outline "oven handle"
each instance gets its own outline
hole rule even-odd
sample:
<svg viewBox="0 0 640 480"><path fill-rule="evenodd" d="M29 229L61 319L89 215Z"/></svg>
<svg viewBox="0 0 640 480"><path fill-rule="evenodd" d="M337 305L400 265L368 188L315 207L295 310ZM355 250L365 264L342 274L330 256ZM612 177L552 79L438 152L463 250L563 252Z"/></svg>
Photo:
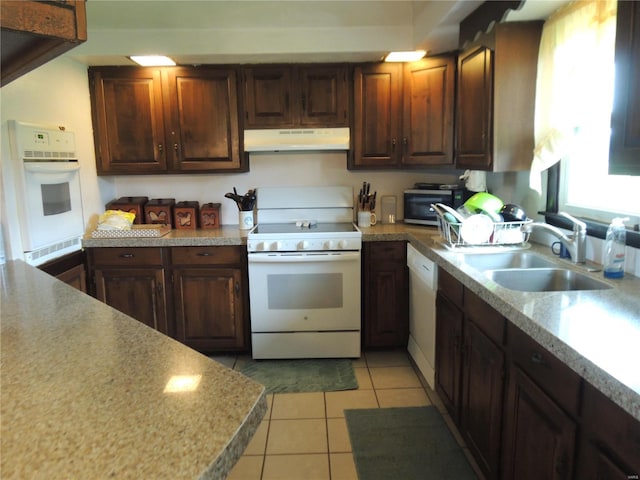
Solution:
<svg viewBox="0 0 640 480"><path fill-rule="evenodd" d="M305 263L314 262L342 262L355 261L360 259L360 252L350 252L333 252L311 253L248 253L248 259L249 263Z"/></svg>

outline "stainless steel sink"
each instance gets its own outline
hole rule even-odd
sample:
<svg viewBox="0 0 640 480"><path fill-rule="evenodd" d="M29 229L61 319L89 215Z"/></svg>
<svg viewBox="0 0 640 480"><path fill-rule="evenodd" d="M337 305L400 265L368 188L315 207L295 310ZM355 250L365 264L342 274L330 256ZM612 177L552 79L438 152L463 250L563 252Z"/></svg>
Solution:
<svg viewBox="0 0 640 480"><path fill-rule="evenodd" d="M609 289L613 287L605 283L578 272L572 270L560 268L512 268L510 269L498 269L485 271L485 275L503 287L514 290L529 292L595 290Z"/></svg>
<svg viewBox="0 0 640 480"><path fill-rule="evenodd" d="M489 270L508 269L548 268L558 267L556 263L541 256L527 252L506 252L504 253L492 253L464 254L463 261L471 267L481 271Z"/></svg>

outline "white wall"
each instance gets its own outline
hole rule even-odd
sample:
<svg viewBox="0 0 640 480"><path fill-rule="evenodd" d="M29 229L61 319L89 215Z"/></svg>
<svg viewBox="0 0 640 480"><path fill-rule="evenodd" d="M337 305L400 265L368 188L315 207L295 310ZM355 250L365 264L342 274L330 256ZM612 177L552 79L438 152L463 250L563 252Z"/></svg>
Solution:
<svg viewBox="0 0 640 480"><path fill-rule="evenodd" d="M63 57L50 62L1 88L0 93L1 146L2 164L15 161L10 156L7 121L16 120L40 124L65 126L67 130L75 133L76 145L81 171L81 183L85 224L88 225L91 215L99 210L99 206L104 204L105 198L113 196L114 189L109 182L97 178L96 173L87 72L86 66L74 61ZM3 194L2 223L7 250L7 258L20 258L20 240L15 211L12 207L16 200L6 188ZM7 172L6 166L0 172Z"/></svg>

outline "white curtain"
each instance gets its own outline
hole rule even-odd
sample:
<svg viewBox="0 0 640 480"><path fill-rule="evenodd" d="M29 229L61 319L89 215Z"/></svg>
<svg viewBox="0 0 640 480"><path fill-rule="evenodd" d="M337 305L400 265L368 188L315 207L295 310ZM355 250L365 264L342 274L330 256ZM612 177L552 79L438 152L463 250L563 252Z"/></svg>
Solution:
<svg viewBox="0 0 640 480"><path fill-rule="evenodd" d="M535 146L530 175L530 188L541 194L541 173L571 153L578 131L589 127L584 123L594 117L595 109L602 109L610 114L610 107L598 93L602 89L597 67L612 56L611 42L615 34L617 0L578 0L558 10L544 23L539 53L536 90L535 115Z"/></svg>

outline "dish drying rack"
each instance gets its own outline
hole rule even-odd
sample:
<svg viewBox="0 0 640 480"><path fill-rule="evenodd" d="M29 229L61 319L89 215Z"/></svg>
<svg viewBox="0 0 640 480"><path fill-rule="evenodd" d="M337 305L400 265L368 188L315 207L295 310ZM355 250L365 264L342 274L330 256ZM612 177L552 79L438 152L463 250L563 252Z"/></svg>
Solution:
<svg viewBox="0 0 640 480"><path fill-rule="evenodd" d="M530 233L521 231L522 226L532 223L534 219L527 219L526 221L512 222L493 222L493 231L487 242L475 243L470 243L463 240L459 232L462 224L446 220L443 216L436 212L438 219L438 227L441 237L445 242L445 246L449 248L468 247L494 247L498 246L513 247L528 247L528 241Z"/></svg>

